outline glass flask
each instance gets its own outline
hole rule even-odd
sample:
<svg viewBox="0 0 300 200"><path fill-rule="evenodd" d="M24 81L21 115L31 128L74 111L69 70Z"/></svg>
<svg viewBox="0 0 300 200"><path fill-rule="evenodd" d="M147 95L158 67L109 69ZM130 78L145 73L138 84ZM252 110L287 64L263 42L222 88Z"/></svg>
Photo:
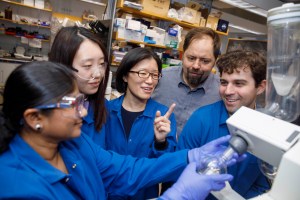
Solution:
<svg viewBox="0 0 300 200"><path fill-rule="evenodd" d="M209 175L214 174L222 174L227 173L227 166L228 162L232 159L235 153L241 155L246 152L248 145L246 141L242 138L239 136L234 136L229 140L229 145L225 151L220 155L207 155L207 157L202 160L203 165L204 167L198 171L198 173L203 174Z"/></svg>

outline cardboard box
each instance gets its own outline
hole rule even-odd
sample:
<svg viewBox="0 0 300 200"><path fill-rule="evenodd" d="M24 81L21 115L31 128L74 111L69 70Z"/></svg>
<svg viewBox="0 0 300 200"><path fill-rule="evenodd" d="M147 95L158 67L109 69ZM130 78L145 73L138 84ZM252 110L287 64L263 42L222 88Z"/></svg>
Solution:
<svg viewBox="0 0 300 200"><path fill-rule="evenodd" d="M218 23L219 19L219 18L211 16L208 16L206 24L206 27L210 28L214 30L218 29L217 28Z"/></svg>
<svg viewBox="0 0 300 200"><path fill-rule="evenodd" d="M201 4L198 3L194 1L190 1L186 4L186 8L187 7L194 9L194 10L199 11L200 8L202 7Z"/></svg>
<svg viewBox="0 0 300 200"><path fill-rule="evenodd" d="M125 29L126 31L125 27L114 27L114 33L116 34L116 38L119 39L125 39Z"/></svg>
<svg viewBox="0 0 300 200"><path fill-rule="evenodd" d="M167 16L167 14L169 10L170 4L170 0L142 0L143 11L152 13L156 14L160 16Z"/></svg>
<svg viewBox="0 0 300 200"><path fill-rule="evenodd" d="M37 8L44 9L45 7L45 1L43 0L35 0L35 7Z"/></svg>
<svg viewBox="0 0 300 200"><path fill-rule="evenodd" d="M178 49L181 51L183 51L183 46L185 38L188 32L188 30L184 29L183 29L181 33L181 40L178 46Z"/></svg>
<svg viewBox="0 0 300 200"><path fill-rule="evenodd" d="M141 22L139 21L127 19L126 22L126 26L125 24L126 29L134 30L136 31L140 31L141 29Z"/></svg>
<svg viewBox="0 0 300 200"><path fill-rule="evenodd" d="M30 6L34 6L34 0L24 0L23 4L24 3L26 5Z"/></svg>
<svg viewBox="0 0 300 200"><path fill-rule="evenodd" d="M197 23L196 19L197 17L197 11L193 9L186 7L184 7L183 10L182 17L182 21L187 22L193 24ZM199 18L198 25L200 20Z"/></svg>
<svg viewBox="0 0 300 200"><path fill-rule="evenodd" d="M126 23L126 19L120 18L115 18L115 21L114 26L116 27L120 27L125 28Z"/></svg>
<svg viewBox="0 0 300 200"><path fill-rule="evenodd" d="M197 11L196 16L194 20L194 24L198 25L196 26L200 25L201 19L201 12Z"/></svg>
<svg viewBox="0 0 300 200"><path fill-rule="evenodd" d="M157 37L155 38L156 44L160 45L164 45L165 36L166 32L165 34L166 31L163 29L157 27L153 27L153 30L155 30L157 34Z"/></svg>
<svg viewBox="0 0 300 200"><path fill-rule="evenodd" d="M206 19L202 17L201 16L199 26L201 27L205 27L206 25Z"/></svg>

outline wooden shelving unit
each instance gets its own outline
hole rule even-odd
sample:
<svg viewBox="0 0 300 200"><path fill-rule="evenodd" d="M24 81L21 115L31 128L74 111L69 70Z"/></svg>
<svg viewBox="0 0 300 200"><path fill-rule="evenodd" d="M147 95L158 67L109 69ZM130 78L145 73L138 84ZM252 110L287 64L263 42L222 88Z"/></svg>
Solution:
<svg viewBox="0 0 300 200"><path fill-rule="evenodd" d="M158 48L162 48L164 49L169 48L169 47L162 45L153 44L149 44L144 42L132 40L127 40L123 38L118 38L114 37L113 39L119 41L124 41L135 44L141 44L146 46Z"/></svg>
<svg viewBox="0 0 300 200"><path fill-rule="evenodd" d="M43 28L49 29L52 27L48 26L43 26L35 24L27 23L14 20L7 19L3 18L0 18L0 20L5 21L6 21L17 24L25 25L29 26L33 26Z"/></svg>
<svg viewBox="0 0 300 200"><path fill-rule="evenodd" d="M107 4L102 3L89 0L80 0L80 1L92 4L105 7L106 5Z"/></svg>
<svg viewBox="0 0 300 200"><path fill-rule="evenodd" d="M140 11L138 10L123 6L124 7L119 7L120 10L124 12L138 15L144 17L157 20L163 20L173 22L183 27L189 28L193 28L198 27L198 25L192 24L167 17L168 16L159 16L153 13L143 11L143 10Z"/></svg>
<svg viewBox="0 0 300 200"><path fill-rule="evenodd" d="M52 9L43 9L32 6L31 6L24 4L12 1L6 0L0 0L2 2L6 2L12 4L26 7L34 9L42 10L45 11L52 12Z"/></svg>
<svg viewBox="0 0 300 200"><path fill-rule="evenodd" d="M148 12L141 10L139 10L124 6L124 2L123 0L119 0L117 3L117 9L118 9L123 12L129 13L141 16L142 17L148 18L156 20L160 20L169 21L179 25L185 28L195 28L200 26L197 24L193 24L177 20L177 19L166 17L168 16L161 16L154 13ZM218 34L223 35L228 35L228 33L224 33L222 32L216 31Z"/></svg>
<svg viewBox="0 0 300 200"><path fill-rule="evenodd" d="M14 35L4 34L7 36L19 38L23 37L22 36ZM43 43L44 42L50 42L50 40L40 39ZM30 38L32 37L29 38L25 36L24 35L25 38L32 39L38 39L40 38Z"/></svg>

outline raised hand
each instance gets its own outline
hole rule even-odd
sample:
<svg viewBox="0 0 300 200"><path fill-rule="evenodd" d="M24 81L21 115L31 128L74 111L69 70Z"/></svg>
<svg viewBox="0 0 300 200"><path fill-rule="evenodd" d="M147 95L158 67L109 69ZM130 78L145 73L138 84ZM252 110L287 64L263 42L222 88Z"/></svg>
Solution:
<svg viewBox="0 0 300 200"><path fill-rule="evenodd" d="M156 112L156 116L154 122L154 129L155 137L157 142L164 142L168 134L171 130L171 123L169 119L169 118L174 110L176 105L174 102L169 108L165 115L161 116L161 112L159 111Z"/></svg>

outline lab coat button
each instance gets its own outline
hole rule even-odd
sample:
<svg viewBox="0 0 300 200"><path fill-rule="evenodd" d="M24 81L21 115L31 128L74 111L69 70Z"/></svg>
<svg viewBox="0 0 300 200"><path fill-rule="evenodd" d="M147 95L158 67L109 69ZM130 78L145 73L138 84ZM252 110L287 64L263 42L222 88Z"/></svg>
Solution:
<svg viewBox="0 0 300 200"><path fill-rule="evenodd" d="M72 168L75 169L77 165L75 164L73 164Z"/></svg>
<svg viewBox="0 0 300 200"><path fill-rule="evenodd" d="M68 176L65 180L66 184L69 180Z"/></svg>

